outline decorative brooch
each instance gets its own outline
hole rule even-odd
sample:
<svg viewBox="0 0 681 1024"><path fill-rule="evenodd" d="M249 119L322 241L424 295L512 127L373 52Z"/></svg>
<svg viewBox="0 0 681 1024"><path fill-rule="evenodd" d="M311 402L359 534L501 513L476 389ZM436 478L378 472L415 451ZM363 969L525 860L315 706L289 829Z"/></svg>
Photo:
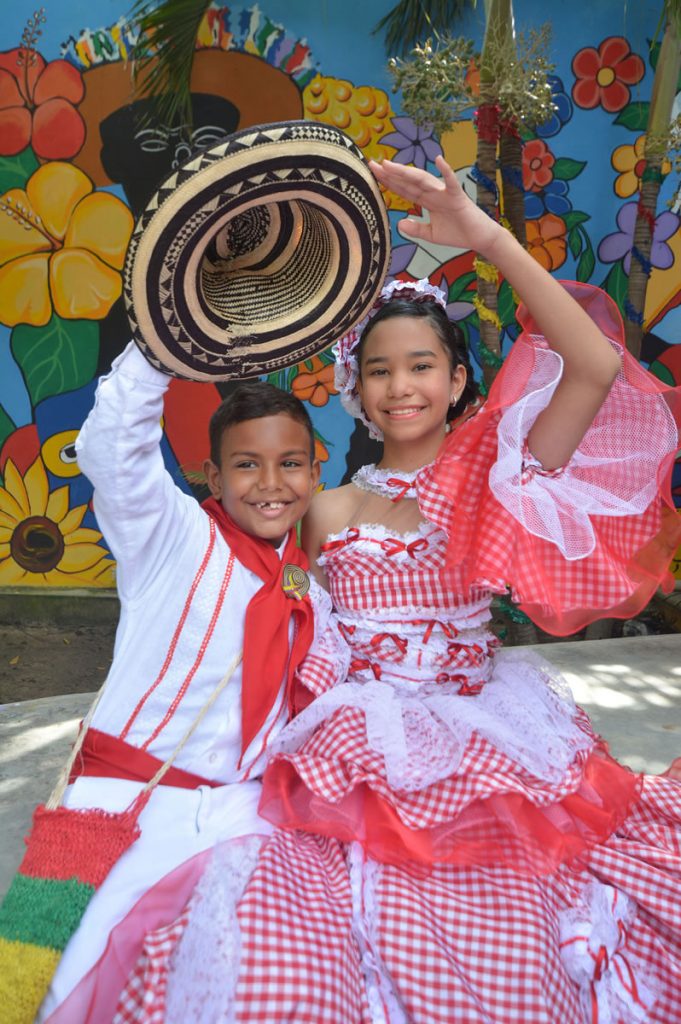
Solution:
<svg viewBox="0 0 681 1024"><path fill-rule="evenodd" d="M283 571L282 586L286 596L299 601L303 599L309 590L310 582L308 574L299 566L289 563L284 566Z"/></svg>

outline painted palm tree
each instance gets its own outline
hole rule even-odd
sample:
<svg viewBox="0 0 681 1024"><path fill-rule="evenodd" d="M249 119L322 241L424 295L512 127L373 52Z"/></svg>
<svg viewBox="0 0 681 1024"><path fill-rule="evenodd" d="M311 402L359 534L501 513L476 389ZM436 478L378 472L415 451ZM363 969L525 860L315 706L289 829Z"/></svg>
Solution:
<svg viewBox="0 0 681 1024"><path fill-rule="evenodd" d="M664 32L656 66L647 123L644 156L646 163L642 176L638 207L633 239L632 256L625 310L625 333L627 346L634 356L640 358L647 287L651 268L650 260L658 196L663 177L662 165L667 153L670 121L681 69L681 0L665 0L663 11Z"/></svg>

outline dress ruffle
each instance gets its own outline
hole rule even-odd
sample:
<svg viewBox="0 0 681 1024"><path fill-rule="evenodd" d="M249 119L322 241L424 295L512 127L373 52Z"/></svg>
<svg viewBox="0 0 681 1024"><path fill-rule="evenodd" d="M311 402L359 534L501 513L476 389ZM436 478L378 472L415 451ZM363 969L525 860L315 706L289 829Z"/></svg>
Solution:
<svg viewBox="0 0 681 1024"><path fill-rule="evenodd" d="M498 593L510 586L518 605L542 628L557 635L568 635L601 616L631 617L644 608L659 585L669 590L674 583L668 566L681 538L681 518L674 508L670 485L681 419L681 392L662 383L623 350L622 366L609 394L570 461L558 471L544 471L526 449L526 438L533 423L551 399L562 374L562 359L549 348L523 306L517 314L523 328L481 408L450 434L436 462L422 473L416 484L423 514L448 532L447 565L461 571L464 587L486 583ZM614 345L620 348L624 331L615 305L606 294L592 286L563 282Z"/></svg>
<svg viewBox="0 0 681 1024"><path fill-rule="evenodd" d="M463 696L447 683L400 687L393 678L350 682L330 689L286 727L273 746L259 809L262 816L279 827L309 831L346 842L359 841L369 856L384 863L483 865L505 864L530 873L545 874L608 838L626 815L639 794L640 779L614 761L590 727L587 717L551 677L551 667L530 652L512 651L495 657L493 674L476 696Z"/></svg>

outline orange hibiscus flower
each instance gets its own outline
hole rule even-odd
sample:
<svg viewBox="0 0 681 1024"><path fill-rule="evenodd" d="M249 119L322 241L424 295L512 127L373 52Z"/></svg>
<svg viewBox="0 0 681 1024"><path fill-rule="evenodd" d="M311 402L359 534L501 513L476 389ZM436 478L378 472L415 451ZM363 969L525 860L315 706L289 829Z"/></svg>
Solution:
<svg viewBox="0 0 681 1024"><path fill-rule="evenodd" d="M547 213L541 218L534 220L527 220L526 225L528 251L546 270L551 271L561 266L566 261L566 225L563 219L551 213Z"/></svg>

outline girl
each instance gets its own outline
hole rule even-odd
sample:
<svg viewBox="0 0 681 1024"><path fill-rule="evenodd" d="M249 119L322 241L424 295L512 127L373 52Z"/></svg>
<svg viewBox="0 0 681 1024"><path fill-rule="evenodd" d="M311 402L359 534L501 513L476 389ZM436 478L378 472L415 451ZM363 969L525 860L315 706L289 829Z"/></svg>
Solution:
<svg viewBox="0 0 681 1024"><path fill-rule="evenodd" d="M426 282L392 283L359 328L337 345L338 383L344 402L385 443L381 462L358 471L350 485L318 495L304 525L304 538L320 579L328 585L352 659L347 680L325 690L275 738L259 811L278 828L263 847L245 889L216 855L178 921L151 934L121 999L116 1021L288 1021L333 1024L626 1024L677 1021L681 999L681 787L670 778L636 776L615 762L556 672L527 649L501 652L489 627L491 595L512 586L517 601L545 628L564 634L603 614L630 615L644 605L664 575L680 529L668 497L678 431L669 407L679 400L616 346L622 325L609 299L597 290L556 283L506 232L469 202L446 162L437 163L442 177L388 163L372 165L379 182L430 211L430 224L406 221L405 235L476 250L496 264L521 297L523 330L484 404L478 403L459 338L444 312L445 297ZM314 658L307 659L307 679L314 681Z"/></svg>

